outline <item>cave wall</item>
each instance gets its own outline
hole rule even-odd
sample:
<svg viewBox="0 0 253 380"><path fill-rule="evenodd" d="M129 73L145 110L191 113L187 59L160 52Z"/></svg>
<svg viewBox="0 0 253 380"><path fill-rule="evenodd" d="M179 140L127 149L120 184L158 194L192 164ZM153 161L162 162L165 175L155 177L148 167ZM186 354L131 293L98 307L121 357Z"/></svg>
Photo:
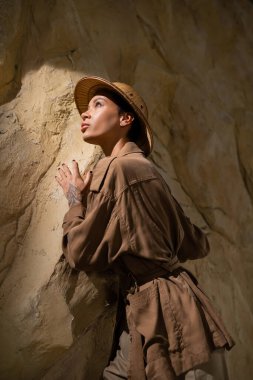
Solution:
<svg viewBox="0 0 253 380"><path fill-rule="evenodd" d="M0 305L0 378L4 380L63 379L67 372L70 379L96 379L106 363L115 315L115 302L107 300L116 285L116 279L72 271L63 259L61 250L62 218L67 209L67 203L54 178L58 165L63 162L70 164L74 157L84 171L91 167L103 156L100 148L83 142L80 130L80 118L73 102L73 89L78 79L87 74L102 76L114 81L121 81L131 84L141 93L149 108L149 119L156 139L151 158L167 181L188 216L208 233L211 249L209 257L186 264L195 274L215 305L237 344L227 355L230 379L250 379L253 371L251 343L253 339L253 232L253 43L253 4L250 0L232 1L116 0L101 1L63 0L0 0L0 154L1 198Z"/></svg>

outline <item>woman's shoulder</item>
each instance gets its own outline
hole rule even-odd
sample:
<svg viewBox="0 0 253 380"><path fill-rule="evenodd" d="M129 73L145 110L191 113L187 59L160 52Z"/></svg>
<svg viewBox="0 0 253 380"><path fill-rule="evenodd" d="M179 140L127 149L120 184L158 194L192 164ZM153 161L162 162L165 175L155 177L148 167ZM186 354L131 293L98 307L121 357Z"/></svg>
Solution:
<svg viewBox="0 0 253 380"><path fill-rule="evenodd" d="M126 154L128 155L106 158L101 160L93 172L93 178L90 190L97 192L109 193L113 196L130 186L141 182L153 179L157 179L160 183L165 181L152 161L148 159L142 154Z"/></svg>
<svg viewBox="0 0 253 380"><path fill-rule="evenodd" d="M127 155L125 156L118 157L111 163L111 170L113 174L117 176L117 178L121 178L128 181L135 181L144 179L152 177L157 178L159 174L156 168L152 162L142 155Z"/></svg>

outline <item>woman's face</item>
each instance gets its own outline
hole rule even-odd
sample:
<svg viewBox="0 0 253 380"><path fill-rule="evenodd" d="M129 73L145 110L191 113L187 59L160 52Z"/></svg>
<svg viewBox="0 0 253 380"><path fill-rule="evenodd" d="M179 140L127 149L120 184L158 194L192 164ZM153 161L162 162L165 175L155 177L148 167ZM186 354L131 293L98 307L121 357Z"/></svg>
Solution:
<svg viewBox="0 0 253 380"><path fill-rule="evenodd" d="M83 135L83 140L90 143L102 146L110 141L117 141L121 136L122 132L122 128L120 128L120 122L121 118L118 105L116 104L110 99L105 95L96 94L90 101L88 106L88 110L81 114L82 120L81 127L81 131Z"/></svg>

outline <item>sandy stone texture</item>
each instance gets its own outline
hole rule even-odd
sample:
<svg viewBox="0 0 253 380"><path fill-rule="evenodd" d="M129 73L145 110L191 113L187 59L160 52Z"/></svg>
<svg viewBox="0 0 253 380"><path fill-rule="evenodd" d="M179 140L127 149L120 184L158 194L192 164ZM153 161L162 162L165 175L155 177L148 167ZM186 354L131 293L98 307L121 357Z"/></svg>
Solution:
<svg viewBox="0 0 253 380"><path fill-rule="evenodd" d="M209 257L185 265L194 272L215 305L237 344L227 355L230 380L251 379L253 371L252 356L253 324L253 117L253 5L251 0L176 1L172 0L112 0L108 1L64 0L0 0L0 175L1 179L0 198L0 235L2 244L0 250L0 380L33 380L98 379L108 358L115 318L117 279L110 276L90 275L70 269L61 252L62 217L67 210L67 202L54 179L59 164L77 159L83 172L92 167L103 156L100 148L83 142L80 130L80 117L74 105L73 92L75 84L83 75L92 74L131 84L141 93L149 108L149 119L154 131L155 141L154 149L150 157L171 187L173 194L178 200L191 220L208 233L211 249Z"/></svg>

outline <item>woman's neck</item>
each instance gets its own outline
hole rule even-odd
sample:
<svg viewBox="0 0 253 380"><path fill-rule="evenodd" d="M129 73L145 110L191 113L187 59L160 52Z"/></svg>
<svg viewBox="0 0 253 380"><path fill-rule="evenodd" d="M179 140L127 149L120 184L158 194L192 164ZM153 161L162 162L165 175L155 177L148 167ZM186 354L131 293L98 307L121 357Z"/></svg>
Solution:
<svg viewBox="0 0 253 380"><path fill-rule="evenodd" d="M102 147L105 156L116 156L125 144L125 143L129 141L129 139L122 137L114 144L112 145L114 146Z"/></svg>

